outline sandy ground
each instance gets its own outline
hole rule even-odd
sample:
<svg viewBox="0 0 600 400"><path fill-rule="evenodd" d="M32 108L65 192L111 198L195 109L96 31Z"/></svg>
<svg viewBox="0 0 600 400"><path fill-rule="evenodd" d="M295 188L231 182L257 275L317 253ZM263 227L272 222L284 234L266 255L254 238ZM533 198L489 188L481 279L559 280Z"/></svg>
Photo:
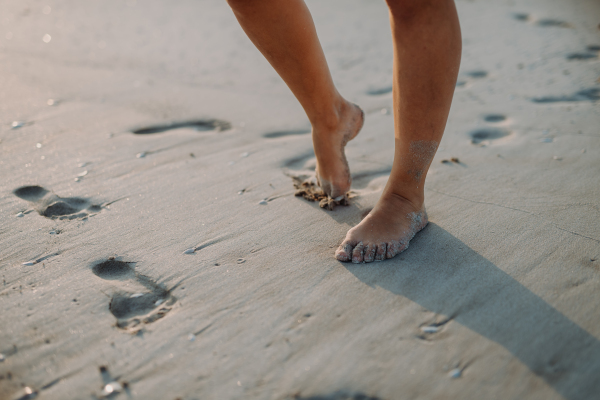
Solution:
<svg viewBox="0 0 600 400"><path fill-rule="evenodd" d="M295 196L290 175L310 174L315 167L307 120L293 96L242 32L224 1L6 0L0 18L0 305L0 399L293 399L600 399L600 76L600 3L593 0L457 1L465 41L461 71L445 136L428 176L426 200L431 223L398 258L380 263L351 265L337 262L332 254L347 230L373 207L387 179L392 162L391 43L385 3L374 0L308 1L340 93L366 109L365 130L347 147L356 196L348 206L329 211Z"/></svg>

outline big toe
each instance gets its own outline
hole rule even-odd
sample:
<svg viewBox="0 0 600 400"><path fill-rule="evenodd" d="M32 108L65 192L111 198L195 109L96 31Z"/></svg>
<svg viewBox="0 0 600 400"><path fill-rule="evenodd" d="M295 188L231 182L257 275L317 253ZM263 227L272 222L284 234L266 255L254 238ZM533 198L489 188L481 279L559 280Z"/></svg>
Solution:
<svg viewBox="0 0 600 400"><path fill-rule="evenodd" d="M347 241L344 241L338 248L335 253L335 255L336 259L343 262L347 262L352 260L353 250L354 247L351 242Z"/></svg>
<svg viewBox="0 0 600 400"><path fill-rule="evenodd" d="M325 194L332 198L336 200L342 200L342 199L350 189L351 183L347 181L343 182L332 182L326 179L321 176L319 176L318 180L320 183L321 188Z"/></svg>

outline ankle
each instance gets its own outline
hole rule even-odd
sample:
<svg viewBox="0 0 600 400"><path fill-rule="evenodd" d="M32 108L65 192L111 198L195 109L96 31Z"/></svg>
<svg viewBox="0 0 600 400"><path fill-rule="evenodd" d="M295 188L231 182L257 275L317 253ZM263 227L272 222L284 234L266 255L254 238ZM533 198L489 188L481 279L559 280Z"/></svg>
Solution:
<svg viewBox="0 0 600 400"><path fill-rule="evenodd" d="M382 193L381 200L401 204L414 210L422 210L424 203L424 193L422 190L400 189L387 189Z"/></svg>
<svg viewBox="0 0 600 400"><path fill-rule="evenodd" d="M313 132L320 134L324 134L333 133L338 131L345 117L348 113L351 104L340 96L339 98L328 107L321 108L316 115L309 116L310 121L313 128Z"/></svg>

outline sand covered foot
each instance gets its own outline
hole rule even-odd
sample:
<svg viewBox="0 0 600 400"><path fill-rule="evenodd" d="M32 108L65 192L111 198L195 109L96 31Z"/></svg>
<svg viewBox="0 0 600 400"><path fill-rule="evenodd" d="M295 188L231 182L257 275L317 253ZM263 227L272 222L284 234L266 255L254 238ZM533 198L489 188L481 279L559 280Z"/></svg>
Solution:
<svg viewBox="0 0 600 400"><path fill-rule="evenodd" d="M409 243L416 233L423 229L428 223L427 215L423 204L414 204L403 197L396 194L384 194L374 209L356 226L349 230L345 239L335 253L336 258L340 261L357 263L379 261L391 258L408 248Z"/></svg>
<svg viewBox="0 0 600 400"><path fill-rule="evenodd" d="M348 142L357 136L363 125L364 121L364 112L356 105L349 102L345 102L342 107L339 116L339 122L333 127L314 127L312 134L315 153L317 160L317 165L316 172L318 183L326 195L333 199L342 200L351 187L351 177L348 164L345 155L344 148Z"/></svg>

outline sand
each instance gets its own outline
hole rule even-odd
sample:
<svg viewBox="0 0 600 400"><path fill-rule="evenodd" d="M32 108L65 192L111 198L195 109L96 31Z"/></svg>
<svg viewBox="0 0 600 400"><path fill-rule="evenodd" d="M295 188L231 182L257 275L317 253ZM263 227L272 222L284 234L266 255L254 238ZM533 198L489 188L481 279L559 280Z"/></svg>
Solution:
<svg viewBox="0 0 600 400"><path fill-rule="evenodd" d="M375 205L390 172L394 146L391 92L392 49L385 3L373 0L308 1L339 91L366 111L363 132L346 147L356 197L331 212L296 195L291 175L311 174L315 166L307 119L293 96L242 32L225 1L102 0L96 2L12 0L4 2L0 26L0 278L0 399L84 399L92 398L187 399L600 399L600 130L599 3L592 0L456 1L463 29L464 50L460 75L446 132L428 175L426 201L430 224L411 241L409 249L392 260L371 264L339 263L333 253L347 231Z"/></svg>

